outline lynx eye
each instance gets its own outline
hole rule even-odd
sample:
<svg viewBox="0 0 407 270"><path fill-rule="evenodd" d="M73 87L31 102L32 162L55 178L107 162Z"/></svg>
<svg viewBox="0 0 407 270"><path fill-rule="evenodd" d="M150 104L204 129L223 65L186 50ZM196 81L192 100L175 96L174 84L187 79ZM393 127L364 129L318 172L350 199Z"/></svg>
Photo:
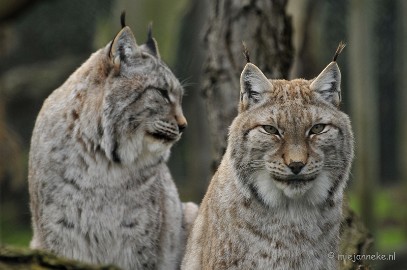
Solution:
<svg viewBox="0 0 407 270"><path fill-rule="evenodd" d="M324 131L324 130L326 126L325 124L317 124L313 126L310 131L310 135L315 134L319 134Z"/></svg>
<svg viewBox="0 0 407 270"><path fill-rule="evenodd" d="M172 102L170 100L170 98L167 90L160 88L155 88L153 89L157 90L166 101L168 103Z"/></svg>
<svg viewBox="0 0 407 270"><path fill-rule="evenodd" d="M280 134L277 128L273 126L269 125L264 125L262 126L264 130L264 131L272 135L280 135Z"/></svg>

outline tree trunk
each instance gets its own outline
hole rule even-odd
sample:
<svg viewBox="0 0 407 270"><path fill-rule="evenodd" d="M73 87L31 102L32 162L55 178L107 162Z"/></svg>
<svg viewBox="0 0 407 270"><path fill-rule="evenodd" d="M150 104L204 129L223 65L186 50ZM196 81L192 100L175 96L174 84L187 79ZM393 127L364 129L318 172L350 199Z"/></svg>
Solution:
<svg viewBox="0 0 407 270"><path fill-rule="evenodd" d="M397 117L399 129L397 135L397 145L399 146L398 153L398 163L399 178L401 181L402 188L404 189L404 194L407 194L407 125L406 121L407 109L407 81L405 77L407 73L407 54L406 50L407 46L407 2L404 0L397 0L398 20L398 35L399 39L397 51L398 59L396 60L397 70L396 76L398 85L398 101L397 105L398 113ZM404 206L404 223L405 233L407 236L407 210Z"/></svg>
<svg viewBox="0 0 407 270"><path fill-rule="evenodd" d="M291 20L285 13L286 0L266 1L254 1L214 0L210 9L209 27L205 36L205 43L208 50L204 71L204 94L207 100L208 115L210 128L212 133L214 162L214 168L216 168L226 148L227 133L228 127L236 115L239 96L239 78L245 62L242 52L242 41L244 41L249 49L252 62L259 66L266 75L271 78L287 78L293 55L293 49L291 43Z"/></svg>
<svg viewBox="0 0 407 270"><path fill-rule="evenodd" d="M349 40L349 77L350 99L353 124L356 146L354 168L356 191L360 200L361 210L361 218L368 227L370 231L374 230L374 198L373 196L375 187L378 183L380 172L380 167L378 155L380 140L379 142L378 115L379 109L377 98L377 91L372 74L374 74L375 62L372 52L373 28L373 22L374 15L373 10L374 4L370 3L366 0L356 0L350 2Z"/></svg>
<svg viewBox="0 0 407 270"><path fill-rule="evenodd" d="M255 63L269 78L287 78L293 57L291 19L285 12L287 1L283 0L266 1L254 0L212 0L209 20L209 26L205 38L205 43L208 51L204 69L204 92L207 104L209 123L212 135L214 168L216 168L226 148L228 128L237 113L237 106L239 98L239 78L245 63L242 46L242 40L246 43L250 54L251 62ZM341 254L362 254L366 252L372 241L368 232L359 219L345 203L344 210L344 218L341 230ZM341 261L341 269L354 269L362 262Z"/></svg>
<svg viewBox="0 0 407 270"><path fill-rule="evenodd" d="M207 5L206 1L198 0L189 0L189 5L187 11L181 21L180 24L176 62L173 69L174 74L182 81L185 86L185 94L183 98L183 110L188 122L188 127L183 134L181 140L174 146L169 162L169 166L180 193L181 200L186 201L200 201L205 193L207 185L212 175L210 168L211 157L209 136L208 125L206 119L205 104L201 94L201 77L204 54L202 43L202 30L206 22L207 14Z"/></svg>

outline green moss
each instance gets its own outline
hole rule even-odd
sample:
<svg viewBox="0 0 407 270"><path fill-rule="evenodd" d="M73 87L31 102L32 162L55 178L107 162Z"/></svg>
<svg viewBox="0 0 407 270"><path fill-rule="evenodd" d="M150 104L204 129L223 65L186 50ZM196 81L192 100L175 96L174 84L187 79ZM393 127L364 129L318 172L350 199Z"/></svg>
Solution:
<svg viewBox="0 0 407 270"><path fill-rule="evenodd" d="M32 250L25 248L21 248L0 246L0 269L20 270L21 269L51 269L82 270L119 270L119 268L111 265L100 266L88 264L56 256L48 252L39 250Z"/></svg>

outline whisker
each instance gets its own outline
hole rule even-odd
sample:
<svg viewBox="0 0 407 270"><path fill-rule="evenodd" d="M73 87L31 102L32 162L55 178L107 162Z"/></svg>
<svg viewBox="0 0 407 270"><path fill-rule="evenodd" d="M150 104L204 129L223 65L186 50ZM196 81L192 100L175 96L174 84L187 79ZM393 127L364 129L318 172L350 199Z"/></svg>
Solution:
<svg viewBox="0 0 407 270"><path fill-rule="evenodd" d="M180 82L181 85L184 89L190 87L190 86L194 86L199 85L195 82L191 82L190 79L191 81L191 77L188 77L184 79Z"/></svg>

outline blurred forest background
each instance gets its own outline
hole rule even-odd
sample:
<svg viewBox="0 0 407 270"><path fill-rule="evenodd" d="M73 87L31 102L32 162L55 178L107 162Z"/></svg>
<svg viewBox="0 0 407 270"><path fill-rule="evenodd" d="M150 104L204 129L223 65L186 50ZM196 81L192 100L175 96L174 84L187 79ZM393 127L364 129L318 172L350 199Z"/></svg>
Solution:
<svg viewBox="0 0 407 270"><path fill-rule="evenodd" d="M174 146L169 164L183 201L190 200L200 203L215 167L205 103L203 96L201 76L205 57L204 34L207 28L208 12L206 1L194 0L167 1L163 0L89 0L85 1L73 0L0 0L0 244L27 246L31 236L27 186L27 167L30 138L36 117L45 98L66 80L69 75L96 50L109 42L120 28L119 17L122 10L127 12L127 23L132 29L139 43L145 42L148 22L153 22L153 34L157 40L161 55L179 79L187 84L183 106L189 125L181 140ZM360 216L374 236L374 250L390 253L396 252L396 260L407 254L407 20L407 2L402 0L349 0L345 1L325 0L290 0L288 4L288 13L292 16L294 57L290 77L314 78L330 61L339 41L344 40L348 45L338 60L342 73L343 109L350 114L356 134L356 157L348 191L349 204ZM238 100L230 100L237 105Z"/></svg>

